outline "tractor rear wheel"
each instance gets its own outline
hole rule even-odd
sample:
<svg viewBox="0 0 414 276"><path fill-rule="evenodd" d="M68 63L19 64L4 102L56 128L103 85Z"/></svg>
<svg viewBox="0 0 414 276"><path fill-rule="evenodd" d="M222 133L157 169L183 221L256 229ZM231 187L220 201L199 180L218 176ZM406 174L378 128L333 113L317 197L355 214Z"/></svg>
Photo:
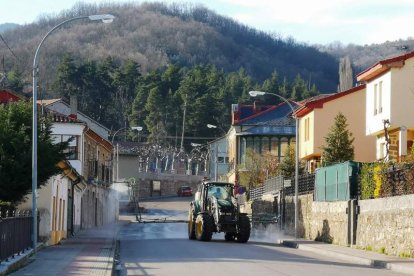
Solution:
<svg viewBox="0 0 414 276"><path fill-rule="evenodd" d="M249 240L251 229L250 221L248 217L246 216L240 216L239 219L238 231L236 235L237 241L237 242L241 243L245 243Z"/></svg>
<svg viewBox="0 0 414 276"><path fill-rule="evenodd" d="M212 237L213 227L213 220L211 216L207 214L199 214L196 219L195 226L195 233L197 240L202 241L210 241Z"/></svg>
<svg viewBox="0 0 414 276"><path fill-rule="evenodd" d="M190 207L189 211L188 220L188 237L190 240L194 240L196 239L195 230L195 220L193 208Z"/></svg>

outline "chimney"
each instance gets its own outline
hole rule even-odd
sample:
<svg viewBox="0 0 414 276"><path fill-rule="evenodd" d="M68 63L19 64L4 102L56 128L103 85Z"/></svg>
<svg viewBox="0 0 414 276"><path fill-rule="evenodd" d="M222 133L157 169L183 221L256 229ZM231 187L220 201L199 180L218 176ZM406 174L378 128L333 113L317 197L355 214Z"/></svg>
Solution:
<svg viewBox="0 0 414 276"><path fill-rule="evenodd" d="M232 123L233 125L238 123L240 118L239 107L239 105L237 104L232 104Z"/></svg>
<svg viewBox="0 0 414 276"><path fill-rule="evenodd" d="M262 108L261 103L260 105L260 101L256 100L255 99L253 106L254 113L260 112Z"/></svg>
<svg viewBox="0 0 414 276"><path fill-rule="evenodd" d="M78 106L77 96L75 95L70 95L70 113L69 117L73 119L77 119L77 104Z"/></svg>

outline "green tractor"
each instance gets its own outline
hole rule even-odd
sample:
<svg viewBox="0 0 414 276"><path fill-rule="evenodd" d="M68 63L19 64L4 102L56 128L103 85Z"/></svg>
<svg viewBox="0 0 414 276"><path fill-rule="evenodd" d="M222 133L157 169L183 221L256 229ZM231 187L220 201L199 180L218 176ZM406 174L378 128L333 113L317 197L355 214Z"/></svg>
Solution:
<svg viewBox="0 0 414 276"><path fill-rule="evenodd" d="M196 239L200 241L210 241L213 233L225 232L225 241L236 241L240 243L245 243L249 240L251 228L250 220L246 213L240 213L240 209L236 199L233 195L234 184L230 183L203 181L199 186L194 199L190 205L188 223L188 237L192 240Z"/></svg>

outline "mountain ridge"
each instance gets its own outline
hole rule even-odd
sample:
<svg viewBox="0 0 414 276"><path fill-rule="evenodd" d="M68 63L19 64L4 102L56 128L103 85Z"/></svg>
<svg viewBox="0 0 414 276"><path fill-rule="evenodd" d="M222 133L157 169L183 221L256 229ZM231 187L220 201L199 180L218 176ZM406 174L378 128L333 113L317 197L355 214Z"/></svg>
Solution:
<svg viewBox="0 0 414 276"><path fill-rule="evenodd" d="M292 80L299 74L311 84L316 84L321 91L331 92L336 90L338 80L337 71L338 63L335 58L310 46L270 35L239 23L229 18L220 15L202 6L189 6L174 4L168 5L160 3L124 4L85 4L79 3L71 9L54 16L44 16L35 23L29 24L13 30L6 31L3 35L18 58L14 59L1 46L0 55L5 56L5 69L17 67L29 77L31 72L31 60L38 43L46 31L65 19L86 14L112 13L117 17L112 24L72 23L55 32L44 44L39 55L40 77L44 83L52 83L55 69L62 59L63 54L68 52L74 54L77 59L101 60L109 56L120 62L126 59L131 59L139 63L144 73L169 64L176 64L182 67L189 67L199 64L212 64L228 73L243 68L258 81L264 81L275 69L280 76Z"/></svg>

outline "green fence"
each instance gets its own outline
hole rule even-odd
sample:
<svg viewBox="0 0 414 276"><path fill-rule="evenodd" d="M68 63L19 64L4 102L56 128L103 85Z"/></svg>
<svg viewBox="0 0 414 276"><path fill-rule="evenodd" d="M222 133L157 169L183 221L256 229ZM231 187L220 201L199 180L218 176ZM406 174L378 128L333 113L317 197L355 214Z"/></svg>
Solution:
<svg viewBox="0 0 414 276"><path fill-rule="evenodd" d="M342 163L317 169L315 177L315 201L343 201L358 197L357 196L358 190L358 176L360 168L360 163L349 161Z"/></svg>

